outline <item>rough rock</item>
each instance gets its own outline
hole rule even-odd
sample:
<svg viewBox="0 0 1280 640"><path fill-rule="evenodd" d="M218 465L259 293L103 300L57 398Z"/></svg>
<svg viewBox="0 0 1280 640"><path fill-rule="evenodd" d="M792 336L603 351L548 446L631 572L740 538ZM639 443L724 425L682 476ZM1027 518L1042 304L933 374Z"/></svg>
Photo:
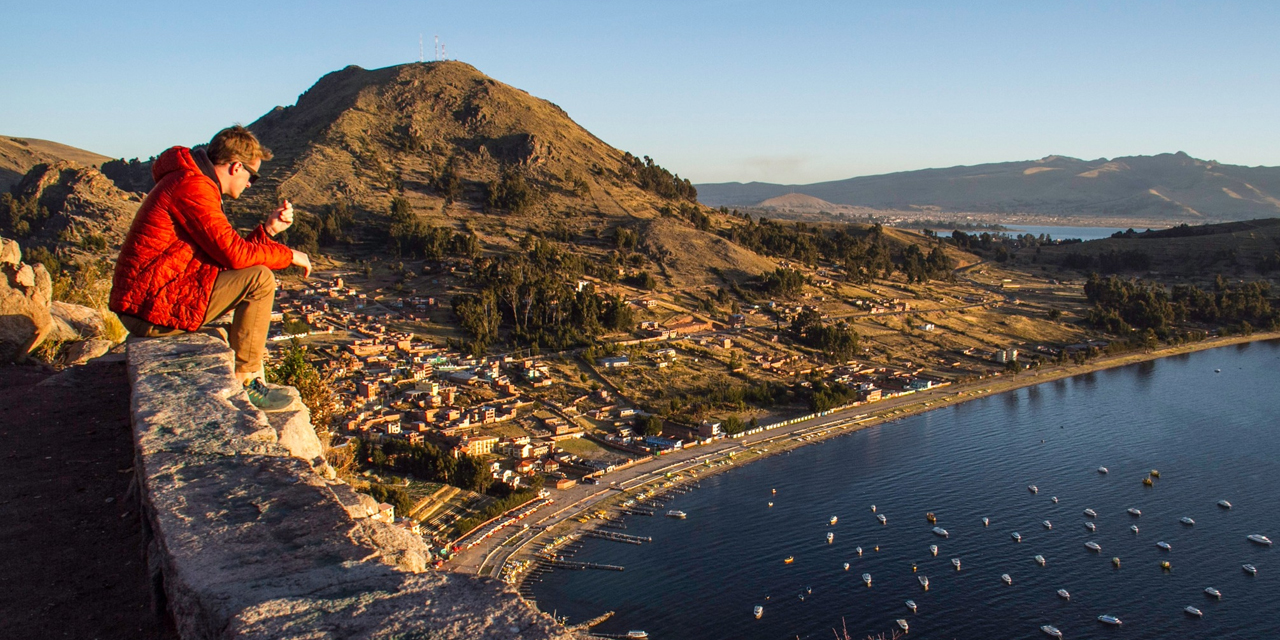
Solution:
<svg viewBox="0 0 1280 640"><path fill-rule="evenodd" d="M292 438L305 457L311 445L293 432L302 430L302 411L285 418L279 433L265 414L252 406L233 376L230 349L214 337L200 334L128 342L135 437L135 464L144 521L145 547L159 605L168 611L183 639L294 639L385 638L573 640L572 634L526 604L508 586L491 579L426 571L430 551L420 536L371 518L378 504L339 481L327 480L280 442Z"/></svg>
<svg viewBox="0 0 1280 640"><path fill-rule="evenodd" d="M57 301L51 301L50 310L53 320L53 328L48 339L65 341L80 340L86 340L104 335L105 322L101 313L94 309L80 305Z"/></svg>
<svg viewBox="0 0 1280 640"><path fill-rule="evenodd" d="M5 240L0 250L0 306L0 361L24 360L29 352L40 344L51 331L53 323L50 308L52 289L51 279L43 264L29 265L20 262L21 254L17 242Z"/></svg>
<svg viewBox="0 0 1280 640"><path fill-rule="evenodd" d="M67 347L62 356L66 365L82 365L93 359L105 355L115 345L112 341L100 339L91 339L75 342Z"/></svg>
<svg viewBox="0 0 1280 640"><path fill-rule="evenodd" d="M271 426L276 430L278 443L296 457L307 461L319 472L327 477L333 477L334 473L325 460L322 445L311 422L309 409L302 403L299 392L295 388L287 386L268 384L269 388L289 396L292 401L284 410L267 412L266 416Z"/></svg>
<svg viewBox="0 0 1280 640"><path fill-rule="evenodd" d="M64 254L74 258L111 256L117 251L142 200L142 195L122 191L97 169L66 161L35 164L12 190L15 197L35 200L50 212L49 218L31 232L43 245L57 248ZM104 249L89 249L83 241L91 238L101 239L105 244Z"/></svg>

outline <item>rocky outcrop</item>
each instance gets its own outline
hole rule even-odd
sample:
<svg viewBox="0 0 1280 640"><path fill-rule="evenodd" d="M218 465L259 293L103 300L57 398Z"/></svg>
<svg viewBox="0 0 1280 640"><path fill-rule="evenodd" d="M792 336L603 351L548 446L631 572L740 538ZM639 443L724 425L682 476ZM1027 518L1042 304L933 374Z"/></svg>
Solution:
<svg viewBox="0 0 1280 640"><path fill-rule="evenodd" d="M66 161L33 166L13 190L15 198L24 201L34 201L36 206L45 208L49 214L48 218L36 224L30 231L32 240L41 245L57 249L73 259L113 255L118 251L144 195L121 190L97 169Z"/></svg>
<svg viewBox="0 0 1280 640"><path fill-rule="evenodd" d="M0 238L0 361L24 361L31 350L38 346L52 330L53 322L50 310L52 287L50 275L42 264L29 265L21 262L21 249L16 241Z"/></svg>
<svg viewBox="0 0 1280 640"><path fill-rule="evenodd" d="M546 616L535 611L501 582L425 570L429 551L420 537L375 519L376 503L329 476L302 430L302 413L269 417L253 407L233 377L231 351L209 334L189 334L171 338L131 341L128 346L137 475L147 554L159 602L168 610L182 638L258 639L419 638L450 640L494 638L571 640L573 636Z"/></svg>

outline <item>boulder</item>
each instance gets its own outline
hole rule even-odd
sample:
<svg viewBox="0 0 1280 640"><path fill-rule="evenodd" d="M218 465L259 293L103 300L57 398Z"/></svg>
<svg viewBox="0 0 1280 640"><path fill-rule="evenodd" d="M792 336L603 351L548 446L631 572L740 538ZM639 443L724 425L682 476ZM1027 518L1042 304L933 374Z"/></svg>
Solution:
<svg viewBox="0 0 1280 640"><path fill-rule="evenodd" d="M49 274L42 264L30 265L22 263L20 249L15 241L0 239L0 361L23 361L29 352L40 344L51 331L53 322L50 310L52 282Z"/></svg>
<svg viewBox="0 0 1280 640"><path fill-rule="evenodd" d="M115 345L112 341L101 339L90 339L75 342L68 346L62 356L66 365L82 365L93 359L103 356Z"/></svg>
<svg viewBox="0 0 1280 640"><path fill-rule="evenodd" d="M79 305L54 300L49 307L53 320L53 327L49 339L62 341L87 340L104 335L105 323L101 313L94 309Z"/></svg>

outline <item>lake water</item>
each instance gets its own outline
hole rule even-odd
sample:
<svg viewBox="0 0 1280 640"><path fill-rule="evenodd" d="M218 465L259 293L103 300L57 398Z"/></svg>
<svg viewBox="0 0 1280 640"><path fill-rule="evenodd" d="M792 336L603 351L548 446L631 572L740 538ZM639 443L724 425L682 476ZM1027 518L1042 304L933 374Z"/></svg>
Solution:
<svg viewBox="0 0 1280 640"><path fill-rule="evenodd" d="M843 620L854 639L896 629L895 618L908 619L912 637L968 639L1045 638L1038 627L1053 624L1068 638L1167 638L1260 639L1280 635L1280 550L1249 543L1245 536L1258 532L1280 540L1280 383L1280 342L1260 342L1185 355L1069 378L929 412L783 454L702 480L700 489L677 497L664 507L686 511L688 519L630 516L626 533L654 537L654 543L637 546L590 539L574 559L626 566L626 571L554 571L533 586L540 609L580 622L611 610L617 614L594 630L613 634L641 628L658 640L831 638ZM924 515L931 510L951 537L935 537ZM1101 613L1118 616L1124 627L1106 627L1095 620ZM1152 468L1162 473L1151 488L1141 483ZM1195 620L1181 610L1190 604L1205 615ZM882 527L870 509L872 504L889 520ZM1222 591L1221 601L1203 593L1210 585ZM1090 539L1102 545L1101 554L1083 547ZM916 575L929 576L930 590L922 590ZM1242 571L1243 562L1257 566L1255 577ZM756 604L765 606L762 620L751 616ZM908 598L920 606L914 615L903 604ZM1154 546L1161 539L1173 545L1168 553ZM1229 511L1215 505L1222 498L1234 503ZM1055 594L1062 587L1072 594L1069 602ZM1178 523L1182 515L1195 519L1194 527ZM1142 509L1140 518L1125 513L1130 506ZM953 556L962 559L962 571L949 564ZM873 575L870 589L861 580L863 572ZM1039 553L1048 561L1042 568L1032 558Z"/></svg>
<svg viewBox="0 0 1280 640"><path fill-rule="evenodd" d="M1010 231L1002 232L1014 235L1032 234L1038 236L1045 234L1056 240L1079 239L1086 241L1098 239L1107 238L1117 232L1121 232L1127 230L1122 228L1098 227L1043 226L1029 225L1010 226ZM1145 228L1136 230L1145 232Z"/></svg>

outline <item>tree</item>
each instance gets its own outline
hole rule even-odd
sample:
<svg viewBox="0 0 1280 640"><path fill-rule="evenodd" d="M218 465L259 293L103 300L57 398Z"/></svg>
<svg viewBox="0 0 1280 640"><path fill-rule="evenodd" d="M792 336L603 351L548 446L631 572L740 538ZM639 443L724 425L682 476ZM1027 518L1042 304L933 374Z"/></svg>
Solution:
<svg viewBox="0 0 1280 640"><path fill-rule="evenodd" d="M657 436L662 433L663 421L659 416L653 415L645 415L639 420L638 427L640 432L647 436Z"/></svg>
<svg viewBox="0 0 1280 640"><path fill-rule="evenodd" d="M293 339L281 354L278 362L266 369L267 380L276 384L291 386L297 389L301 400L311 413L311 423L321 438L327 445L327 431L332 419L334 391L332 387L332 377L322 373L307 359L307 347L301 345L297 339Z"/></svg>

